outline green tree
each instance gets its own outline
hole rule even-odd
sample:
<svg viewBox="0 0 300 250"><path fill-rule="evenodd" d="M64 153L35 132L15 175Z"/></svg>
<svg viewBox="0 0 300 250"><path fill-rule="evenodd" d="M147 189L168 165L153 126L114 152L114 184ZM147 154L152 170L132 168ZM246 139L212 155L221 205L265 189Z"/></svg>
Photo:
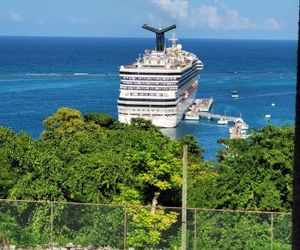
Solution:
<svg viewBox="0 0 300 250"><path fill-rule="evenodd" d="M15 134L12 130L6 128L0 127L0 199L4 199L8 197L9 190L13 187L19 176L18 172L14 169L12 160L11 155L14 149L12 145L15 141L17 136Z"/></svg>
<svg viewBox="0 0 300 250"><path fill-rule="evenodd" d="M270 219L268 215L264 215L249 213L250 214L236 212L216 211L197 211L197 217L199 228L197 240L197 247L200 249L222 249L227 250L250 249L270 249L271 241Z"/></svg>
<svg viewBox="0 0 300 250"><path fill-rule="evenodd" d="M90 113L84 114L84 120L87 122L94 122L96 124L102 126L100 127L110 128L115 122L113 118L109 115L108 114L93 112L95 113Z"/></svg>
<svg viewBox="0 0 300 250"><path fill-rule="evenodd" d="M128 244L136 248L156 248L162 245L168 230L173 230L178 217L177 213L162 210L159 206L181 206L181 168L182 146L188 145L189 184L188 189L188 206L195 207L285 211L289 211L291 207L291 187L293 160L293 129L289 127L280 128L268 126L255 132L248 139L220 140L224 147L218 154L218 162L205 162L202 158L202 152L193 136L187 136L178 140L172 140L164 135L149 121L138 118L132 120L131 125L121 124L115 121L109 116L97 113L88 114L84 116L77 110L62 108L44 121L45 127L40 140L35 140L24 133L17 134L9 129L0 127L0 194L2 198L103 203L143 206L142 208L131 208L126 210L128 221ZM84 245L108 242L115 247L120 247L120 229L123 225L124 211L120 209L110 213L106 210L78 207L71 209L64 205L55 207L55 232L61 244L71 241ZM49 205L33 207L25 206L18 210L1 210L6 225L10 225L13 230L9 233L19 245L25 245L29 242L36 244L47 241L42 232L49 230L48 224ZM234 224L227 215L212 216L200 214L207 221L202 225L207 228L202 239L213 242L211 247L230 245L229 241L236 242L236 246L241 246L246 242L251 246L251 242L243 240L239 241L229 237L223 229L214 234L205 235L208 229L228 223L233 230L230 234L241 239L244 231L253 240L256 237L266 238L266 223L258 218L238 217L234 219L239 225ZM254 237L246 229L252 225L260 222L259 233ZM16 233L25 229L27 239L22 241L12 234L15 229ZM284 234L276 244L286 247L290 235ZM107 234L103 227L109 227L113 235ZM283 227L284 221L278 220L278 225ZM262 245L253 243L254 248ZM25 227L21 226L23 221L27 223Z"/></svg>
<svg viewBox="0 0 300 250"><path fill-rule="evenodd" d="M15 170L18 178L4 189L3 194L10 198L19 199L105 203L151 205L150 211L133 212L131 225L135 236L130 238L133 245L141 241L138 230L145 226L140 218L145 218L146 213L151 220L146 225L147 236L153 238L152 246L157 245L161 238L162 233L169 228L175 220L175 214L160 211L156 206L170 204L169 192L179 193L181 184L180 157L180 144L164 136L151 122L140 119L133 120L132 125L111 124L111 118L98 114L93 114L83 117L79 111L66 108L62 108L44 121L45 129L41 135L41 140L34 140L26 134L15 135L11 132L3 130L0 150L3 154L2 159L8 172ZM62 234L67 236L60 238L60 242L65 242L69 239L86 244L93 239L84 237L84 232L90 235L102 235L103 241L109 236L98 230L94 231L95 223L80 223L74 228L74 224L62 221L55 221L60 227L55 229L58 236ZM86 212L80 209L75 217L63 207L57 207L54 214L60 219L62 214L71 221L82 213L85 222L100 219L106 215L100 211ZM43 227L43 219L47 213L47 208L40 207L30 218L31 226L29 231L35 234L34 241L38 242L44 236L38 233ZM176 204L181 204L177 194L172 202ZM118 220L116 215L111 215L111 221ZM116 245L119 240L112 237L111 239ZM98 237L98 242L104 242ZM144 238L145 245L148 240Z"/></svg>
<svg viewBox="0 0 300 250"><path fill-rule="evenodd" d="M129 247L133 247L135 249L157 249L159 244L163 242L163 232L169 229L177 220L178 213L174 212L166 212L162 209L157 209L154 213L150 211L146 208L128 208L127 212L129 216L128 223L128 228L127 243Z"/></svg>
<svg viewBox="0 0 300 250"><path fill-rule="evenodd" d="M291 186L292 182L293 154L294 147L293 143L294 133L293 129L290 127L277 128L277 127L268 126L254 133L246 140L241 139L233 140L222 140L221 143L225 145L225 149L221 150L218 155L219 162L218 167L219 176L218 181L217 197L218 203L217 207L222 208L262 210L275 211L290 211L292 199Z"/></svg>
<svg viewBox="0 0 300 250"><path fill-rule="evenodd" d="M213 208L225 208L247 210L288 211L291 209L291 191L293 160L293 143L294 133L292 127L278 127L268 126L255 132L246 139L223 139L219 141L225 147L217 153L218 161L214 163L191 164L189 168L190 181L189 186L189 195L188 200L190 206Z"/></svg>
<svg viewBox="0 0 300 250"><path fill-rule="evenodd" d="M218 202L216 198L218 187L218 183L217 181L219 176L219 172L215 168L213 163L207 162L203 162L200 164L189 164L188 169L188 207L201 208L214 208Z"/></svg>

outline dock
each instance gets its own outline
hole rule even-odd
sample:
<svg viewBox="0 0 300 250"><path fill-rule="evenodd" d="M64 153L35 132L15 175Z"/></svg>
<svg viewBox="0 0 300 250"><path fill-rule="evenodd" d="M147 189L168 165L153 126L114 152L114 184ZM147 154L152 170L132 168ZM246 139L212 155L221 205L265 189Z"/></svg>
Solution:
<svg viewBox="0 0 300 250"><path fill-rule="evenodd" d="M213 104L213 99L212 97L208 99L197 99L194 101L194 105L192 105L192 110L194 106L195 110L199 110L201 112L208 112L211 108Z"/></svg>
<svg viewBox="0 0 300 250"><path fill-rule="evenodd" d="M205 118L215 120L227 120L229 122L235 123L239 118L240 120L240 117L224 115L220 114L216 114L207 112L198 112L198 116L201 118Z"/></svg>
<svg viewBox="0 0 300 250"><path fill-rule="evenodd" d="M209 112L213 104L213 98L208 98L210 99L196 99L189 109L190 110L185 113L185 119L188 120L198 120L201 118L205 118L210 120L214 120L218 122L218 124L227 125L229 122L234 124L233 125L233 126L229 128L229 132L230 136L231 139L242 138L246 138L247 136L247 131L249 127L247 123L240 117L227 115L225 114L217 114L210 112Z"/></svg>
<svg viewBox="0 0 300 250"><path fill-rule="evenodd" d="M189 112L188 110L185 114L185 119L188 120L199 120L200 116L199 112L200 114L201 112L205 113L208 112L211 108L213 104L213 98L209 98L207 99L196 99L193 104L189 107Z"/></svg>
<svg viewBox="0 0 300 250"><path fill-rule="evenodd" d="M206 99L196 99L189 109L190 110L186 112L185 117L186 120L199 120L199 118L205 118L215 120L226 120L229 122L236 122L240 117L233 116L229 116L224 114L216 114L209 112L213 104L213 98L210 98Z"/></svg>

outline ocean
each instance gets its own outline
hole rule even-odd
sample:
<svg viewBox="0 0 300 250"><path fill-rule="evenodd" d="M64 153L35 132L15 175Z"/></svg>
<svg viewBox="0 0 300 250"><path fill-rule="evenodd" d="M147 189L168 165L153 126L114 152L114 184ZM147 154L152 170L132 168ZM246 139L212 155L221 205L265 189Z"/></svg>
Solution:
<svg viewBox="0 0 300 250"><path fill-rule="evenodd" d="M154 38L83 38L27 37L0 37L0 125L9 127L18 132L23 131L38 139L43 128L42 121L61 107L77 108L82 112L101 112L108 113L117 119L117 100L119 92L119 79L118 72L119 66L132 63L145 49L154 47ZM204 68L200 73L200 83L197 94L198 98L214 97L213 113L241 116L249 125L252 131L268 124L282 126L294 123L295 115L296 69L296 41L254 40L232 40L182 39L178 41L183 45L183 49L194 53L204 62ZM162 129L163 133L173 138L178 138L190 133L195 136L200 146L204 148L204 159L215 159L216 151L223 146L217 143L218 138L228 138L228 126L217 125L216 122L205 120L197 121L182 121L176 128L168 129ZM237 100L231 98L230 90L238 90L240 96ZM271 114L271 119L265 120L265 114ZM275 106L270 105L275 102Z"/></svg>

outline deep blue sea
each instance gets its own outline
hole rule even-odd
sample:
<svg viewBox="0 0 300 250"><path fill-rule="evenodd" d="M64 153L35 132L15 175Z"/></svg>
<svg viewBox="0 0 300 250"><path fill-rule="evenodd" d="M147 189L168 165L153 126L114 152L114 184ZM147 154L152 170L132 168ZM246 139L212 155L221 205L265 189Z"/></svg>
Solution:
<svg viewBox="0 0 300 250"><path fill-rule="evenodd" d="M25 131L37 139L43 129L42 121L61 107L69 107L78 109L83 112L107 112L117 119L117 99L119 92L119 84L118 69L120 65L132 63L144 49L154 47L154 39L116 38L66 38L32 37L0 37L0 125L10 127L16 131ZM201 97L214 97L213 113L225 113L229 115L242 115L243 119L249 124L251 129L257 129L269 123L280 126L294 123L295 111L296 67L296 41L244 40L211 40L183 39L179 41L185 50L195 53L204 63L197 95ZM228 138L228 127L218 126L215 122L204 120L199 121L183 121L175 129L164 129L163 132L174 138L182 137L186 134L193 134L205 151L204 155L206 159L215 159L215 150L221 146L217 144L217 138ZM229 92L234 89L239 91L240 98L233 100ZM264 114L271 114L272 118L268 121L264 118ZM271 107L272 102L277 105Z"/></svg>

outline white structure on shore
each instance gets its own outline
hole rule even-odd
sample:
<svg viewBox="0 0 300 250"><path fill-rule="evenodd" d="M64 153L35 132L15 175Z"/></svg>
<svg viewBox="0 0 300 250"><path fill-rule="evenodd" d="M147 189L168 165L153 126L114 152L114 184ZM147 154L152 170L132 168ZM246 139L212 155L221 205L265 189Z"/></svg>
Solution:
<svg viewBox="0 0 300 250"><path fill-rule="evenodd" d="M247 130L248 132L249 127L247 123L241 118L240 118L236 120L233 127L229 128L230 139L235 139L240 138L244 139L248 137Z"/></svg>
<svg viewBox="0 0 300 250"><path fill-rule="evenodd" d="M194 102L199 82L199 72L203 67L202 62L193 54L182 49L182 44L176 44L177 40L174 36L171 40L173 45L169 48L165 48L165 44L164 33L176 27L175 25L162 29L156 29L144 24L143 28L156 33L156 46L155 50L146 50L142 57L139 57L136 62L130 65L120 67L120 93L118 101L118 111L119 121L125 123L130 123L132 118L141 117L152 121L153 124L160 127L175 127L182 119L189 106Z"/></svg>

